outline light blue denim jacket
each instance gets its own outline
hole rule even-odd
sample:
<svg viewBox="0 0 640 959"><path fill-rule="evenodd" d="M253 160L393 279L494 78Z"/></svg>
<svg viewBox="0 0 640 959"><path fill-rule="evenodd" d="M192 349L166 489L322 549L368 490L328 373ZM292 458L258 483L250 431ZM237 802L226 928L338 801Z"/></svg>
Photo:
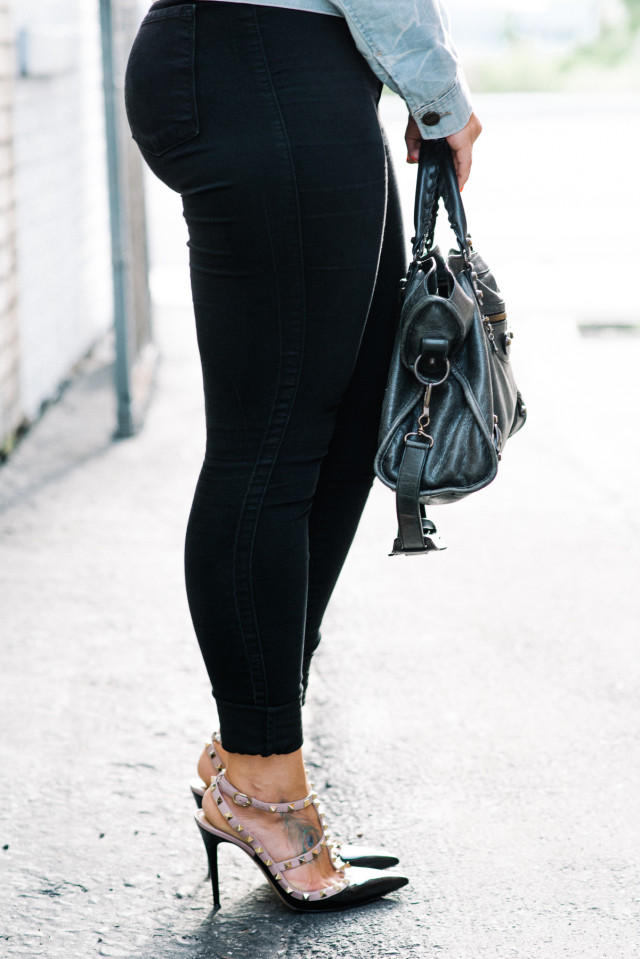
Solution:
<svg viewBox="0 0 640 959"><path fill-rule="evenodd" d="M449 31L448 20L438 0L274 0L250 0L255 3L345 17L358 48L380 80L404 99L424 138L444 137L458 131L466 125L472 110L469 92Z"/></svg>

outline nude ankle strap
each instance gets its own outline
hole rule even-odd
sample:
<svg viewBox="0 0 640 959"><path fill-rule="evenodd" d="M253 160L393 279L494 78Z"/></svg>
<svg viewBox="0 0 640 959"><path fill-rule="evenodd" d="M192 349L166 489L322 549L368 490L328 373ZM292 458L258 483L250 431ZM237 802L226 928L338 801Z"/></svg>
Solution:
<svg viewBox="0 0 640 959"><path fill-rule="evenodd" d="M308 808L312 804L319 805L319 801L315 792L310 793L302 799L290 802L270 803L264 802L239 791L228 781L224 772L217 777L217 785L220 791L232 799L235 805L245 808L250 806L256 809L276 813L286 813Z"/></svg>
<svg viewBox="0 0 640 959"><path fill-rule="evenodd" d="M220 735L217 731L213 731L211 738L211 741L205 743L205 748L210 758L217 773L224 771L224 765L217 749L217 745L221 745L221 739Z"/></svg>

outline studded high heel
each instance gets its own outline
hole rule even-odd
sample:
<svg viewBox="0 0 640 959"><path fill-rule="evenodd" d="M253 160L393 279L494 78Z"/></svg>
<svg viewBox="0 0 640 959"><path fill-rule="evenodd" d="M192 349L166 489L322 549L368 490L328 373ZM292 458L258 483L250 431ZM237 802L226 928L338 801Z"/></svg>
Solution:
<svg viewBox="0 0 640 959"><path fill-rule="evenodd" d="M211 736L211 742L205 742L204 751L208 756L211 761L213 771L213 775L217 775L225 769L223 760L217 748L221 743L221 738L218 732L214 731ZM207 787L200 778L190 782L190 787L198 808L202 806L202 798Z"/></svg>
<svg viewBox="0 0 640 959"><path fill-rule="evenodd" d="M379 848L361 845L343 843L335 839L327 833L326 837L330 848L340 859L354 866L367 867L378 869L387 869L399 864L399 858ZM221 740L218 732L213 732L211 738L211 742L205 743L205 750L211 760L216 775L224 771L224 764L221 756L217 749L217 745L221 745ZM198 809L202 808L202 803L206 787L199 778L190 784L191 791Z"/></svg>
<svg viewBox="0 0 640 959"><path fill-rule="evenodd" d="M298 867L315 861L328 845L320 813L321 839L314 847L280 861L275 861L268 851L252 833L255 829L249 829L229 806L227 799L240 809L249 807L269 813L287 814L319 805L316 793L311 793L303 799L290 802L266 803L238 791L228 781L224 773L220 773L212 782L210 790L221 814L237 835L232 835L215 827L206 817L201 808L196 815L196 821L204 842L209 862L215 909L220 907L217 851L220 844L226 842L236 845L253 859L284 903L295 911L334 911L358 906L375 900L406 885L408 881L405 877L371 869L357 867L349 868L349 878L340 878L336 883L317 890L306 891L296 888L292 872ZM345 864L335 857L331 857L334 867L339 870L345 869Z"/></svg>

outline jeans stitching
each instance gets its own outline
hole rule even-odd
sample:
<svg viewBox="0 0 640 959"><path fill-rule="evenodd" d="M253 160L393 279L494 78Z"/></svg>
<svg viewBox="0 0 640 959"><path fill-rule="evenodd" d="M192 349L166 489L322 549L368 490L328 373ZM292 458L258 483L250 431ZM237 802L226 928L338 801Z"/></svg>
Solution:
<svg viewBox="0 0 640 959"><path fill-rule="evenodd" d="M244 498L234 549L233 563L235 604L250 671L255 705L266 705L257 701L261 698L268 699L268 693L251 581L252 560L255 535L268 485L291 415L299 383L303 356L304 332L304 269L300 223L300 209L294 163L289 140L263 43L255 8L251 12L263 72L269 87L271 101L276 113L291 173L291 191L298 226L297 245L297 258L300 269L300 320L291 328L290 335L299 342L295 364L289 359L288 366L282 348L277 383L268 422ZM271 722L267 721L265 731L268 742L274 733ZM278 265L272 243L270 249L274 270L277 275ZM243 596L239 596L241 580L244 576ZM286 334L280 325L281 343ZM262 690L257 675L258 671L262 674ZM288 263L287 272L291 277L291 267Z"/></svg>

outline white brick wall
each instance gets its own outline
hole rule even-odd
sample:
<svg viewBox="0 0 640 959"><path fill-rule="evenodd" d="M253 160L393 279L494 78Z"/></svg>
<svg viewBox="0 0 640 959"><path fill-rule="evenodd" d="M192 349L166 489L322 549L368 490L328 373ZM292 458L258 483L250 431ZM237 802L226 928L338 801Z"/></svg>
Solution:
<svg viewBox="0 0 640 959"><path fill-rule="evenodd" d="M14 28L27 31L51 31L53 42L59 42L58 58L51 57L53 74L19 77L14 83L14 135L20 337L21 342L20 399L23 414L29 419L37 415L43 401L51 397L76 363L109 326L112 319L111 277L99 28L99 5L97 0L14 0Z"/></svg>
<svg viewBox="0 0 640 959"><path fill-rule="evenodd" d="M14 162L12 136L12 86L14 63L12 39L13 34L8 3L0 1L0 452L9 442L21 419L19 396L19 368L20 350L16 301L17 288L15 232Z"/></svg>

